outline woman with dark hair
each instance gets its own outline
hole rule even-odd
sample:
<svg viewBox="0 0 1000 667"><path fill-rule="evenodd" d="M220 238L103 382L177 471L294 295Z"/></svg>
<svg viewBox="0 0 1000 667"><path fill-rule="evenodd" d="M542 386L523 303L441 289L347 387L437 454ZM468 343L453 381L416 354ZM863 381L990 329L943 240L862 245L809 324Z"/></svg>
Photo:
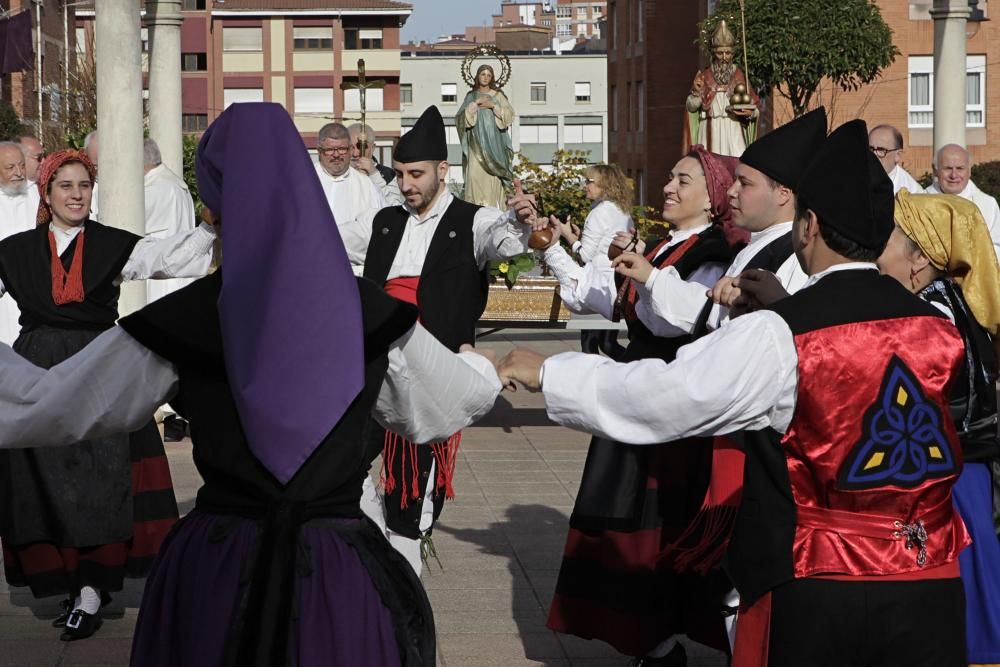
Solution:
<svg viewBox="0 0 1000 667"><path fill-rule="evenodd" d="M110 600L108 592L122 590L124 576L144 577L164 537L177 519L177 509L162 442L152 418L154 407L139 431L112 433L62 449L36 448L0 451L0 528L6 577L11 586L28 586L35 597L66 595L62 613L54 621L64 641L87 638L101 626L100 608ZM19 304L21 333L12 347L35 365L48 368L68 359L116 323L121 280L201 276L210 268L215 232L207 226L163 240L148 239L89 220L95 169L85 153L66 149L49 155L40 165L38 187L41 196L36 228L0 241L0 294L7 293Z"/></svg>
<svg viewBox="0 0 1000 667"><path fill-rule="evenodd" d="M897 194L894 217L897 225L878 263L880 271L897 279L908 289L944 312L955 323L965 344L964 365L952 389L951 410L962 448L964 468L952 491L954 502L974 542L959 557L961 575L965 591L968 657L969 664L1000 664L1000 550L998 514L1000 491L1000 443L998 439L996 382L998 374L996 343L1000 328L1000 287L998 265L988 228L975 204L953 195L911 195L905 188Z"/></svg>
<svg viewBox="0 0 1000 667"><path fill-rule="evenodd" d="M697 510L707 484L711 454L710 440L650 448L628 447L596 437L591 441L547 626L558 632L604 640L626 655L635 656L635 665L685 665L685 652L674 636L685 633L693 639L723 649L727 644L719 608L711 608L710 598L720 599L728 586L721 582L711 594L712 580L698 575L680 575L659 562L663 548L679 536ZM672 266L686 279L713 286L733 257L723 229L730 215L726 192L734 178L735 160L708 152L699 145L673 167L664 188L663 218L671 226L666 238L638 245L650 267ZM669 361L691 337L663 322L656 328L647 327L636 314L643 304L631 279L615 274L608 260L600 257L580 268L557 243L559 226L556 220L552 225L556 238L546 252L546 260L560 281L563 300L572 310L597 312L614 321L624 318L629 330L629 343L622 362L654 357ZM616 246L635 246L630 235L620 234Z"/></svg>

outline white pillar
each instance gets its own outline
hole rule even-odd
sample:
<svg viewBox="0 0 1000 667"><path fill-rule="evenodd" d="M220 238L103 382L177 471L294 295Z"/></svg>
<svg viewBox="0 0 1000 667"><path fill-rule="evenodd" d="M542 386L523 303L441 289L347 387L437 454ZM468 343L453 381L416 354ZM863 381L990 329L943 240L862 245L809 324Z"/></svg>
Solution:
<svg viewBox="0 0 1000 667"><path fill-rule="evenodd" d="M99 136L99 205L102 223L121 228L141 235L145 233L142 146L143 136L140 13L134 0L101 0L96 6L97 117ZM145 287L140 281L124 284L119 311L124 315L145 305Z"/></svg>
<svg viewBox="0 0 1000 667"><path fill-rule="evenodd" d="M146 24L149 30L150 40L149 79L149 123L150 135L157 143L160 149L163 163L176 174L183 177L181 59L181 28L182 20L180 0L146 0Z"/></svg>
<svg viewBox="0 0 1000 667"><path fill-rule="evenodd" d="M934 112L933 139L935 155L942 146L953 143L966 147L966 24L971 11L967 0L935 0L930 13L934 21Z"/></svg>

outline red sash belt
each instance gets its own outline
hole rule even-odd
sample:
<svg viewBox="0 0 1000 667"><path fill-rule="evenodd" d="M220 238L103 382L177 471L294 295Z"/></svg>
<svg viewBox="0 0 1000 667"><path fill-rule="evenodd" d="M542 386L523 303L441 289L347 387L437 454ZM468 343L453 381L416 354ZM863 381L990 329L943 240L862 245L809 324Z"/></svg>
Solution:
<svg viewBox="0 0 1000 667"><path fill-rule="evenodd" d="M928 546L932 536L938 535L943 531L951 531L956 514L951 501L941 504L908 521L904 518L885 515L861 513L825 508L797 505L797 527L836 533L848 547L851 543L850 536L899 543L899 545L886 545L880 572L835 572L834 575L845 575L847 579L869 578L881 580L902 575L909 579L940 578L938 567L954 559L942 561L943 554L933 554L928 559ZM801 566L815 570L810 563L796 563L797 576ZM925 571L921 569L914 571L913 564L922 569L929 560L933 565ZM825 573L812 571L809 576L821 576ZM899 546L913 556L908 556L900 551ZM860 543L857 548L864 549L869 546ZM943 543L939 540L932 540L939 546Z"/></svg>
<svg viewBox="0 0 1000 667"><path fill-rule="evenodd" d="M382 467L380 479L384 492L390 495L399 484L401 497L400 504L401 508L406 508L411 500L419 498L422 492L418 467L416 444L394 433L386 431L382 459ZM430 444L436 461L437 469L435 483L435 490L443 490L447 499L454 499L453 479L461 437L460 431L444 441ZM419 285L419 276L391 278L384 285L384 291L392 297L419 307L417 294ZM395 459L400 456L400 477L397 481L395 471Z"/></svg>

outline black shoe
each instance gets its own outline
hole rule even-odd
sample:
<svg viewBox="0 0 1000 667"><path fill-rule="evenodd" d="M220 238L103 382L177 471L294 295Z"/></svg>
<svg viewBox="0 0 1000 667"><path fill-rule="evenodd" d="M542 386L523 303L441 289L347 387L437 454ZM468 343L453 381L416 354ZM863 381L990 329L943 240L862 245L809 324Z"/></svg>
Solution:
<svg viewBox="0 0 1000 667"><path fill-rule="evenodd" d="M687 667L687 661L686 650L682 644L677 643L673 649L666 655L662 657L656 658L646 656L634 658L628 663L629 667Z"/></svg>
<svg viewBox="0 0 1000 667"><path fill-rule="evenodd" d="M183 419L175 415L168 415L163 421L164 434L163 438L165 442L177 442L183 440L188 434L188 423Z"/></svg>
<svg viewBox="0 0 1000 667"><path fill-rule="evenodd" d="M71 597L60 601L59 605L61 610L59 614L52 622L52 627L64 627L69 617L74 605L74 599Z"/></svg>
<svg viewBox="0 0 1000 667"><path fill-rule="evenodd" d="M70 597L60 602L61 613L52 621L52 627L64 627L73 609L75 600L74 597ZM107 606L112 600L110 594L101 590L101 608Z"/></svg>
<svg viewBox="0 0 1000 667"><path fill-rule="evenodd" d="M77 609L72 611L66 622L63 632L60 636L60 640L68 642L87 638L91 636L102 626L103 622L102 616L100 611L94 614L90 614L82 610Z"/></svg>

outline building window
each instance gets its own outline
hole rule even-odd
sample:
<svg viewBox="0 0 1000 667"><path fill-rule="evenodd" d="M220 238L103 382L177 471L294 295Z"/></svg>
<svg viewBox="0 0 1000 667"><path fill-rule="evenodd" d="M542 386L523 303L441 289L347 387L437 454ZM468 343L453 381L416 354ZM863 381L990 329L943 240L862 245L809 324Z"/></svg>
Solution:
<svg viewBox="0 0 1000 667"><path fill-rule="evenodd" d="M584 36L587 34L587 30L588 24L581 23L577 25L577 36Z"/></svg>
<svg viewBox="0 0 1000 667"><path fill-rule="evenodd" d="M182 126L183 132L188 132L188 133L205 131L208 126L208 118L207 114L182 114Z"/></svg>
<svg viewBox="0 0 1000 667"><path fill-rule="evenodd" d="M400 98L401 104L413 104L413 95L412 84L400 84Z"/></svg>
<svg viewBox="0 0 1000 667"><path fill-rule="evenodd" d="M345 49L351 50L362 49L381 49L383 42L382 29L378 28L374 29L366 29L350 28L345 30Z"/></svg>
<svg viewBox="0 0 1000 667"><path fill-rule="evenodd" d="M610 129L612 131L617 131L618 127L618 108L617 87L613 84L610 88L610 93L609 98L611 106L609 117Z"/></svg>
<svg viewBox="0 0 1000 667"><path fill-rule="evenodd" d="M262 28L258 27L251 27L247 28L223 27L223 52L261 52L263 47Z"/></svg>
<svg viewBox="0 0 1000 667"><path fill-rule="evenodd" d="M383 89L379 88L369 88L366 93L366 111L381 111L384 109L383 94ZM348 112L358 112L361 110L360 99L360 90L356 88L349 88L344 90L344 110Z"/></svg>
<svg viewBox="0 0 1000 667"><path fill-rule="evenodd" d="M294 108L295 114L332 114L334 110L334 94L332 88L294 88Z"/></svg>
<svg viewBox="0 0 1000 667"><path fill-rule="evenodd" d="M459 145L461 143L457 128L452 125L445 127L446 135L446 140L447 144L452 145Z"/></svg>
<svg viewBox="0 0 1000 667"><path fill-rule="evenodd" d="M264 102L263 89L258 89L240 88L238 89L224 89L224 108L228 108L231 104L243 102Z"/></svg>
<svg viewBox="0 0 1000 667"><path fill-rule="evenodd" d="M644 82L640 81L636 83L636 108L637 118L636 129L640 131L644 130L645 108L644 109L645 99Z"/></svg>
<svg viewBox="0 0 1000 667"><path fill-rule="evenodd" d="M575 82L575 100L579 103L589 103L591 100L591 86L590 82Z"/></svg>
<svg viewBox="0 0 1000 667"><path fill-rule="evenodd" d="M908 60L909 77L908 88L908 128L932 128L934 119L934 77L932 56L910 56ZM986 122L985 113L986 60L984 55L968 55L966 61L966 84L965 88L966 110L966 127L985 127Z"/></svg>
<svg viewBox="0 0 1000 667"><path fill-rule="evenodd" d="M568 144L578 144L589 143L587 144L601 143L603 139L603 129L601 125L587 124L589 125L568 125L564 126L564 142Z"/></svg>
<svg viewBox="0 0 1000 667"><path fill-rule="evenodd" d="M541 24L546 27L551 27L552 23L551 19L545 19L543 20L542 20Z"/></svg>
<svg viewBox="0 0 1000 667"><path fill-rule="evenodd" d="M563 36L563 37L572 35L572 26L569 24L558 24L556 32L557 36Z"/></svg>
<svg viewBox="0 0 1000 667"><path fill-rule="evenodd" d="M521 125L520 130L520 140L521 144L557 144L558 129L556 125Z"/></svg>
<svg viewBox="0 0 1000 667"><path fill-rule="evenodd" d="M530 101L533 103L543 103L547 101L547 84L543 82L531 82L530 87Z"/></svg>
<svg viewBox="0 0 1000 667"><path fill-rule="evenodd" d="M182 71L191 72L199 72L207 70L207 53L182 53Z"/></svg>
<svg viewBox="0 0 1000 667"><path fill-rule="evenodd" d="M149 53L149 33L148 28L141 28L140 32L141 48L141 53Z"/></svg>
<svg viewBox="0 0 1000 667"><path fill-rule="evenodd" d="M556 14L558 18L571 18L571 7L561 5L557 7L557 14Z"/></svg>
<svg viewBox="0 0 1000 667"><path fill-rule="evenodd" d="M587 6L578 6L576 14L578 20L587 20Z"/></svg>
<svg viewBox="0 0 1000 667"><path fill-rule="evenodd" d="M603 12L603 5L592 5L592 13L593 17L598 18L602 16Z"/></svg>
<svg viewBox="0 0 1000 667"><path fill-rule="evenodd" d="M183 0L182 9L188 11L200 11L206 9L206 0Z"/></svg>
<svg viewBox="0 0 1000 667"><path fill-rule="evenodd" d="M332 27L293 27L293 46L295 51L312 50L329 50L333 49Z"/></svg>
<svg viewBox="0 0 1000 667"><path fill-rule="evenodd" d="M451 83L441 83L441 102L453 104L457 103L457 84Z"/></svg>

